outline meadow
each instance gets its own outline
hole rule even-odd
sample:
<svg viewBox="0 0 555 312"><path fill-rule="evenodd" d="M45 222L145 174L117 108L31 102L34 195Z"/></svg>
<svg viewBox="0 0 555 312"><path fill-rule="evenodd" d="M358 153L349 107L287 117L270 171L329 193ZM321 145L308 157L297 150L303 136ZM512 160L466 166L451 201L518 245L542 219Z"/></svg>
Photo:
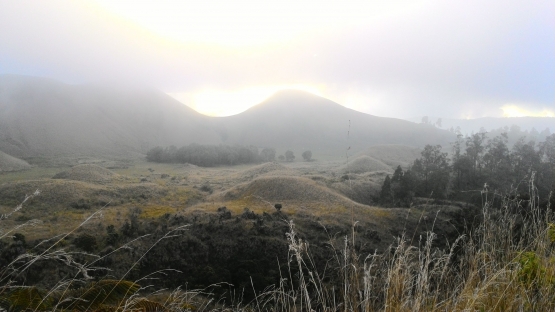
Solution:
<svg viewBox="0 0 555 312"><path fill-rule="evenodd" d="M0 188L2 220L0 307L12 311L430 311L500 311L551 310L555 272L553 268L555 233L550 206L541 208L533 177L529 181L530 198L524 199L509 193L500 194L487 190L477 191L484 204L480 207L457 201L415 198L410 208L385 208L375 205L384 176L393 173L394 155L388 153L389 166L369 151L353 158L351 164L344 161L276 162L228 167L203 168L188 164L160 164L137 161L115 166L96 161L71 167L35 167L25 171L2 174Z"/></svg>

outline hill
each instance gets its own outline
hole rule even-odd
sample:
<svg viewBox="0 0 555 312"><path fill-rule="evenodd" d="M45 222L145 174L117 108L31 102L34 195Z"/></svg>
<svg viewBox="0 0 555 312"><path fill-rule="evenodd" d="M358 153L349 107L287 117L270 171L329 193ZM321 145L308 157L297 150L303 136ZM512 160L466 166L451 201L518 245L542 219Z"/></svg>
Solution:
<svg viewBox="0 0 555 312"><path fill-rule="evenodd" d="M421 157L421 149L416 147L403 145L396 145L391 144L385 145L372 146L362 151L354 156L367 156L380 161L388 165L394 169L398 166L407 167L414 162L414 160ZM448 148L448 145L443 146ZM434 144L431 141L430 144Z"/></svg>
<svg viewBox="0 0 555 312"><path fill-rule="evenodd" d="M376 171L386 171L391 170L391 167L381 161L369 156L363 155L357 157L348 163L341 167L341 171L344 172L360 173Z"/></svg>
<svg viewBox="0 0 555 312"><path fill-rule="evenodd" d="M240 114L223 118L219 118L218 123L226 134L229 143L240 144L253 144L257 146L269 146L277 148L280 154L291 148L298 156L305 150L312 150L315 158L325 155L334 156L344 156L347 148L351 146L351 151L360 151L372 145L387 144L402 144L417 147L421 147L429 143L440 144L446 144L454 140L454 134L428 125L422 125L399 119L379 117L359 112L342 106L330 100L301 91L291 90L285 90L277 93L267 100Z"/></svg>
<svg viewBox="0 0 555 312"><path fill-rule="evenodd" d="M215 143L219 141L217 134L208 130L209 118L194 111L160 91L146 88L117 88L98 85L70 85L48 79L22 76L4 75L0 77L0 149L14 156L24 158L69 155L77 156L84 155L114 156L125 158L139 157L150 148L159 145L183 145L198 141Z"/></svg>
<svg viewBox="0 0 555 312"><path fill-rule="evenodd" d="M92 164L85 164L72 167L70 170L61 172L56 174L52 179L64 179L80 181L92 183L97 183L102 184L111 182L115 180L122 179L117 174L109 170L99 166Z"/></svg>
<svg viewBox="0 0 555 312"><path fill-rule="evenodd" d="M1 151L0 152L0 172L14 171L23 170L31 168L31 167L26 161L16 158L5 153Z"/></svg>
<svg viewBox="0 0 555 312"><path fill-rule="evenodd" d="M472 133L478 133L482 127L488 132L496 129L505 128L509 129L513 126L518 126L523 131L533 131L533 129L539 132L549 129L549 133L547 135L555 131L555 117L481 117L483 118L467 119L445 118L441 118L441 128L446 129L454 128L455 129L459 128L463 135L469 135ZM421 123L422 117L414 117L407 120L417 123ZM435 123L440 117L430 116L429 120Z"/></svg>
<svg viewBox="0 0 555 312"><path fill-rule="evenodd" d="M279 92L264 102L238 115L227 117L209 117L200 114L160 91L144 87L119 87L100 85L71 85L43 78L9 75L2 75L0 79L0 150L28 161L38 157L45 159L63 156L79 157L92 156L125 159L141 157L152 147L174 145L179 147L193 143L208 144L237 144L276 148L280 154L291 148L298 156L305 150L312 150L314 157L343 157L348 146L353 151L360 151L377 144L404 144L418 147L429 143L444 144L454 140L454 134L428 125L417 124L398 119L377 117L346 108L330 100L300 91L291 90Z"/></svg>

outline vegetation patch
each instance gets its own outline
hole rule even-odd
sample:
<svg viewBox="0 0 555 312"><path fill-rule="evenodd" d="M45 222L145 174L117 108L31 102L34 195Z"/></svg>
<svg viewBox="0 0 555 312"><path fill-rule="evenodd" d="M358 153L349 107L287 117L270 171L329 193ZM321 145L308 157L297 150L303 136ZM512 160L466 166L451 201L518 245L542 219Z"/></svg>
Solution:
<svg viewBox="0 0 555 312"><path fill-rule="evenodd" d="M53 176L53 179L63 179L74 180L92 183L98 183L103 184L112 182L113 180L122 179L119 175L110 170L97 165L91 164L85 164L81 165L77 165L66 171L60 172Z"/></svg>
<svg viewBox="0 0 555 312"><path fill-rule="evenodd" d="M145 219L153 219L158 218L167 214L172 214L176 212L176 209L172 207L167 206L147 205L148 206L143 206L140 208L141 210L139 217Z"/></svg>
<svg viewBox="0 0 555 312"><path fill-rule="evenodd" d="M353 173L360 173L378 171L391 171L392 167L383 162L366 155L362 155L354 159L340 168L340 172Z"/></svg>

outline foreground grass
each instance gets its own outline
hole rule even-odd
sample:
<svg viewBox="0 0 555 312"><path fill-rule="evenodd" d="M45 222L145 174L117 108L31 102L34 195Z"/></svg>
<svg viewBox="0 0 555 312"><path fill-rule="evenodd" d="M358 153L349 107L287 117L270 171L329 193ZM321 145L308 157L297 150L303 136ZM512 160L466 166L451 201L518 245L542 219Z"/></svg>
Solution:
<svg viewBox="0 0 555 312"><path fill-rule="evenodd" d="M534 185L529 183L530 200L483 192L484 203L480 225L469 230L443 250L435 247L438 239L433 227L424 235L403 232L391 247L383 253L360 254L356 231L357 223L353 224L352 233L345 236L340 243L330 238L329 264L315 263L309 242L299 239L294 223L290 221L287 236L289 247L288 270L283 271L280 283L255 296L254 300L245 303L241 298L221 301L208 290L168 290L158 293L149 290L149 277L134 281L127 281L128 273L115 279L94 281L90 277L104 256L66 252L60 244L64 238L56 238L15 259L9 266L0 269L0 307L13 311L179 311L202 310L255 311L521 311L555 311L555 226L550 208L540 208ZM38 263L46 261L56 262L74 275L59 281L49 290L39 289L20 281L18 277ZM187 227L171 229L134 262L127 272L131 272L146 254L159 242L180 235ZM2 237L8 237L15 232L3 229ZM71 231L66 236L83 226L93 215ZM133 241L111 252L129 248ZM159 213L154 207L149 213Z"/></svg>

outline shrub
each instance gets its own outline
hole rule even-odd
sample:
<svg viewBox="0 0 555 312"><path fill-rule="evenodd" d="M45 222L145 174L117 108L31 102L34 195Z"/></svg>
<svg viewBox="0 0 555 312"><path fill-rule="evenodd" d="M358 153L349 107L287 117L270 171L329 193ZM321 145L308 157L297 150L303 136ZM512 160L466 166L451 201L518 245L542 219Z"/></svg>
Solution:
<svg viewBox="0 0 555 312"><path fill-rule="evenodd" d="M73 244L78 248L84 251L88 252L92 252L96 249L97 245L97 242L95 237L89 234L85 233L81 234L73 240Z"/></svg>

